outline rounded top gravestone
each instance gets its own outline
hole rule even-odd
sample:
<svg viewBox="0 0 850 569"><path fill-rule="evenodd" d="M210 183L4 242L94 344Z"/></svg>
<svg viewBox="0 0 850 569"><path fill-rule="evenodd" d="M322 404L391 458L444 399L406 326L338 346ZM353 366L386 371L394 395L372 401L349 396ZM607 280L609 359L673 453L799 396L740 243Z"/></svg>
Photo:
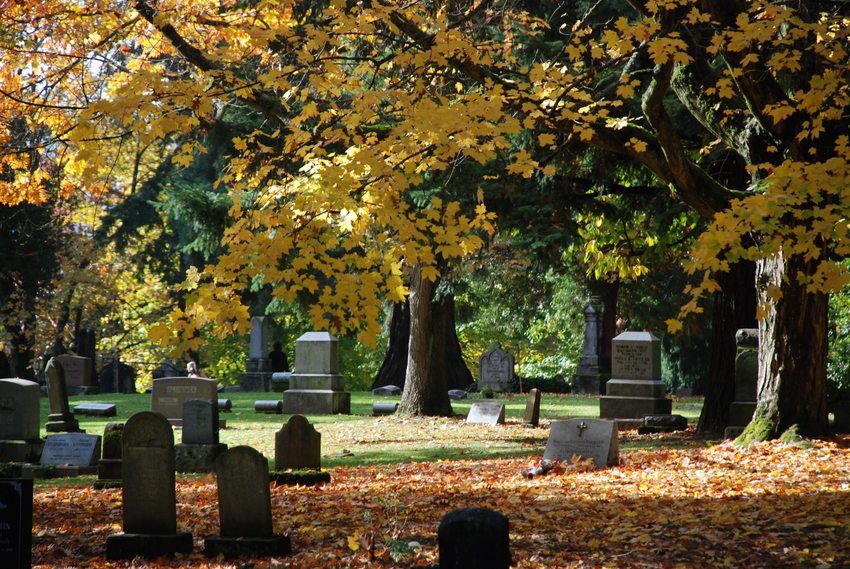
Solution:
<svg viewBox="0 0 850 569"><path fill-rule="evenodd" d="M236 446L226 451L217 458L215 468L218 489L220 524L220 535L230 537L268 537L273 535L272 518L270 499L268 461L260 452L250 446Z"/></svg>

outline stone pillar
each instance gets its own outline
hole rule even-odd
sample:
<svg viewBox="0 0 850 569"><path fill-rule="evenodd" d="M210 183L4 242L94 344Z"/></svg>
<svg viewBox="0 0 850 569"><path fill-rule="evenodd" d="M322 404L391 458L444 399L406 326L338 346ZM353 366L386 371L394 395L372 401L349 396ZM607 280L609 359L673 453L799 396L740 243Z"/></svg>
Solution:
<svg viewBox="0 0 850 569"><path fill-rule="evenodd" d="M573 379L572 386L573 393L584 394L604 394L606 381L611 377L609 359L604 356L603 343L603 326L604 308L599 298L592 295L584 309L585 322L583 355L580 360L576 374Z"/></svg>
<svg viewBox="0 0 850 569"><path fill-rule="evenodd" d="M266 392L271 390L271 363L268 357L268 318L263 316L254 316L252 320L252 327L250 335L249 357L246 361L246 371L240 377L240 383L243 391Z"/></svg>
<svg viewBox="0 0 850 569"><path fill-rule="evenodd" d="M728 438L737 437L749 423L752 419L756 407L757 395L758 353L758 329L751 329L740 329L736 332L735 385L734 401L729 405L729 418L724 435Z"/></svg>
<svg viewBox="0 0 850 569"><path fill-rule="evenodd" d="M612 340L612 378L606 384L607 395L600 397L600 417L611 419L638 419L650 415L671 414L672 401L666 397L666 386L661 380L661 363L660 340L649 332L624 332Z"/></svg>
<svg viewBox="0 0 850 569"><path fill-rule="evenodd" d="M296 341L296 354L295 369L290 380L290 388L283 393L283 414L350 414L350 393L344 390L344 377L339 373L338 340L328 332L307 332Z"/></svg>

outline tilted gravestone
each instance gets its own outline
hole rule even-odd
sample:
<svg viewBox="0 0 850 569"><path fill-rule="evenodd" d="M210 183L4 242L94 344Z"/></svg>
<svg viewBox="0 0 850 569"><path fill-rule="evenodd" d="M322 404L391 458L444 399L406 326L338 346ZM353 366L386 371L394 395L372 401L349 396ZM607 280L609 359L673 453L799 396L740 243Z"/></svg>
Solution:
<svg viewBox="0 0 850 569"><path fill-rule="evenodd" d="M33 505L33 479L0 479L0 502L3 506L0 510L0 567L26 569L31 566L32 519Z"/></svg>
<svg viewBox="0 0 850 569"><path fill-rule="evenodd" d="M350 414L350 393L344 390L344 377L339 373L338 340L327 332L308 332L299 337L296 343L296 352L295 370L290 379L290 388L283 392L283 414Z"/></svg>
<svg viewBox="0 0 850 569"><path fill-rule="evenodd" d="M186 401L194 399L201 399L216 403L218 398L217 389L217 382L211 379L183 377L172 377L153 380L153 386L151 404L151 410L162 414L175 426L181 425L183 418L183 406Z"/></svg>
<svg viewBox="0 0 850 569"><path fill-rule="evenodd" d="M204 551L207 556L223 555L226 558L288 555L291 551L289 536L275 536L273 530L269 483L268 460L256 450L247 446L237 446L226 451L216 459L215 468L218 492L220 536L207 536L204 541Z"/></svg>
<svg viewBox="0 0 850 569"><path fill-rule="evenodd" d="M39 438L40 430L39 426L40 416L40 389L37 383L26 380L14 378L15 379L0 379L0 462L31 462L38 461L44 442Z"/></svg>
<svg viewBox="0 0 850 569"><path fill-rule="evenodd" d="M70 411L68 400L68 392L65 380L64 370L58 358L52 358L48 361L45 371L47 382L50 411L46 425L47 432L81 432L78 421Z"/></svg>
<svg viewBox="0 0 850 569"><path fill-rule="evenodd" d="M615 421L592 419L572 419L561 421L552 421L551 430L544 454L544 460L556 459L562 462L570 462L575 455L583 459L592 459L595 468L602 468L606 466L616 466L619 460L618 429Z"/></svg>
<svg viewBox="0 0 850 569"><path fill-rule="evenodd" d="M246 371L240 375L240 383L242 391L253 392L268 392L271 388L272 369L270 360L267 353L269 334L268 318L263 316L256 316L251 318L252 328L250 333L249 352L249 357L246 361Z"/></svg>
<svg viewBox="0 0 850 569"><path fill-rule="evenodd" d="M539 389L533 388L527 394L526 406L523 420L524 424L537 427L539 423L541 397L541 393Z"/></svg>
<svg viewBox="0 0 850 569"><path fill-rule="evenodd" d="M505 404L495 401L479 401L472 404L466 420L467 423L478 424L496 425L505 422Z"/></svg>
<svg viewBox="0 0 850 569"><path fill-rule="evenodd" d="M307 419L300 415L293 415L275 436L275 470L321 469L321 435Z"/></svg>
<svg viewBox="0 0 850 569"><path fill-rule="evenodd" d="M102 453L101 458L98 463L98 480L95 481L94 487L99 489L103 488L120 487L122 476L122 444L124 423L108 423L105 427L102 442Z"/></svg>
<svg viewBox="0 0 850 569"><path fill-rule="evenodd" d="M478 383L481 390L483 391L488 389L497 392L505 392L513 390L514 384L514 356L501 349L500 344L495 344L491 349L481 356L479 363L479 378Z"/></svg>
<svg viewBox="0 0 850 569"><path fill-rule="evenodd" d="M178 552L192 553L192 537L190 533L177 533L174 451L174 437L172 427L166 418L155 412L141 412L132 416L125 425L122 439L123 473L123 525L125 533L109 536L106 543L106 559L131 559L140 555L149 559Z"/></svg>
<svg viewBox="0 0 850 569"><path fill-rule="evenodd" d="M184 407L182 425L182 444L175 445L175 464L178 472L210 472L214 470L216 458L226 450L227 446L219 442L219 424L217 400L213 401L196 399L184 401Z"/></svg>
<svg viewBox="0 0 850 569"><path fill-rule="evenodd" d="M640 419L648 415L657 415L670 414L672 409L672 400L666 397L666 386L661 380L661 361L660 340L649 332L625 332L612 339L612 365L611 378L606 385L606 395L600 398L600 417L614 419Z"/></svg>
<svg viewBox="0 0 850 569"><path fill-rule="evenodd" d="M510 553L509 536L509 521L507 517L497 512L484 508L468 508L452 511L445 515L440 522L438 529L439 568L444 569L508 569L512 562Z"/></svg>
<svg viewBox="0 0 850 569"><path fill-rule="evenodd" d="M40 461L40 465L51 465L88 466L95 465L100 453L101 439L100 435L90 435L82 433L63 433L46 436L45 444Z"/></svg>

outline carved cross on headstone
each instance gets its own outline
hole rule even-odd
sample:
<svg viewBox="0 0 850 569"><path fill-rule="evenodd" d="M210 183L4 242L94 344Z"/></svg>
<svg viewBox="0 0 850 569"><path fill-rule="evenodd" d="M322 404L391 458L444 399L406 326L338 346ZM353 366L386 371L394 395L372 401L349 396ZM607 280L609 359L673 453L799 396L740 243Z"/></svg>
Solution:
<svg viewBox="0 0 850 569"><path fill-rule="evenodd" d="M582 437L583 433L584 430L588 428L587 424L583 421L582 421L577 425L578 435L580 437Z"/></svg>

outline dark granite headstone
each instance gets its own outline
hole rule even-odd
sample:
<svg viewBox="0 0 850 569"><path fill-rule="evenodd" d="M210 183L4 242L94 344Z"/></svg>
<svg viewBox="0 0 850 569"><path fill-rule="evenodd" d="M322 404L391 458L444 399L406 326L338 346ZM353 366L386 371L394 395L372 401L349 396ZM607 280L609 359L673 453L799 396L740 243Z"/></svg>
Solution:
<svg viewBox="0 0 850 569"><path fill-rule="evenodd" d="M387 385L376 388L372 390L372 394L376 396L396 396L401 395L402 391L400 387L393 385Z"/></svg>
<svg viewBox="0 0 850 569"><path fill-rule="evenodd" d="M297 469L321 469L321 435L309 422L303 415L293 415L275 436L275 470Z"/></svg>
<svg viewBox="0 0 850 569"><path fill-rule="evenodd" d="M439 568L444 569L508 569L512 563L509 542L509 519L498 512L484 508L467 508L450 512L443 517L438 528Z"/></svg>
<svg viewBox="0 0 850 569"><path fill-rule="evenodd" d="M399 404L398 402L373 402L372 412L373 416L385 415L389 415L393 414L397 411Z"/></svg>
<svg viewBox="0 0 850 569"><path fill-rule="evenodd" d="M158 413L150 412L141 412L130 417L123 430L122 450L123 460L123 524L125 533L109 536L106 545L107 559L131 559L137 556L152 558L177 552L188 553L192 552L192 536L188 533L177 533L176 512L174 437L171 425L165 417Z"/></svg>
<svg viewBox="0 0 850 569"><path fill-rule="evenodd" d="M117 405L113 403L81 403L74 406L73 411L74 414L80 414L88 416L97 416L112 417L116 416L117 410Z"/></svg>
<svg viewBox="0 0 850 569"><path fill-rule="evenodd" d="M175 461L177 472L210 472L214 470L216 458L225 451L227 447L219 442L219 422L217 401L195 399L185 401L183 407L182 443L175 446Z"/></svg>
<svg viewBox="0 0 850 569"><path fill-rule="evenodd" d="M541 396L539 389L533 388L527 394L526 406L524 416L524 423L536 427L539 423Z"/></svg>
<svg viewBox="0 0 850 569"><path fill-rule="evenodd" d="M0 479L0 529L0 567L14 569L29 569L31 565L32 519L33 503L33 479Z"/></svg>
<svg viewBox="0 0 850 569"><path fill-rule="evenodd" d="M604 305L598 297L592 296L583 309L585 320L583 353L580 359L577 370L572 382L572 392L579 394L591 394L595 395L605 393L605 383L610 377L610 360L603 355L603 325Z"/></svg>

